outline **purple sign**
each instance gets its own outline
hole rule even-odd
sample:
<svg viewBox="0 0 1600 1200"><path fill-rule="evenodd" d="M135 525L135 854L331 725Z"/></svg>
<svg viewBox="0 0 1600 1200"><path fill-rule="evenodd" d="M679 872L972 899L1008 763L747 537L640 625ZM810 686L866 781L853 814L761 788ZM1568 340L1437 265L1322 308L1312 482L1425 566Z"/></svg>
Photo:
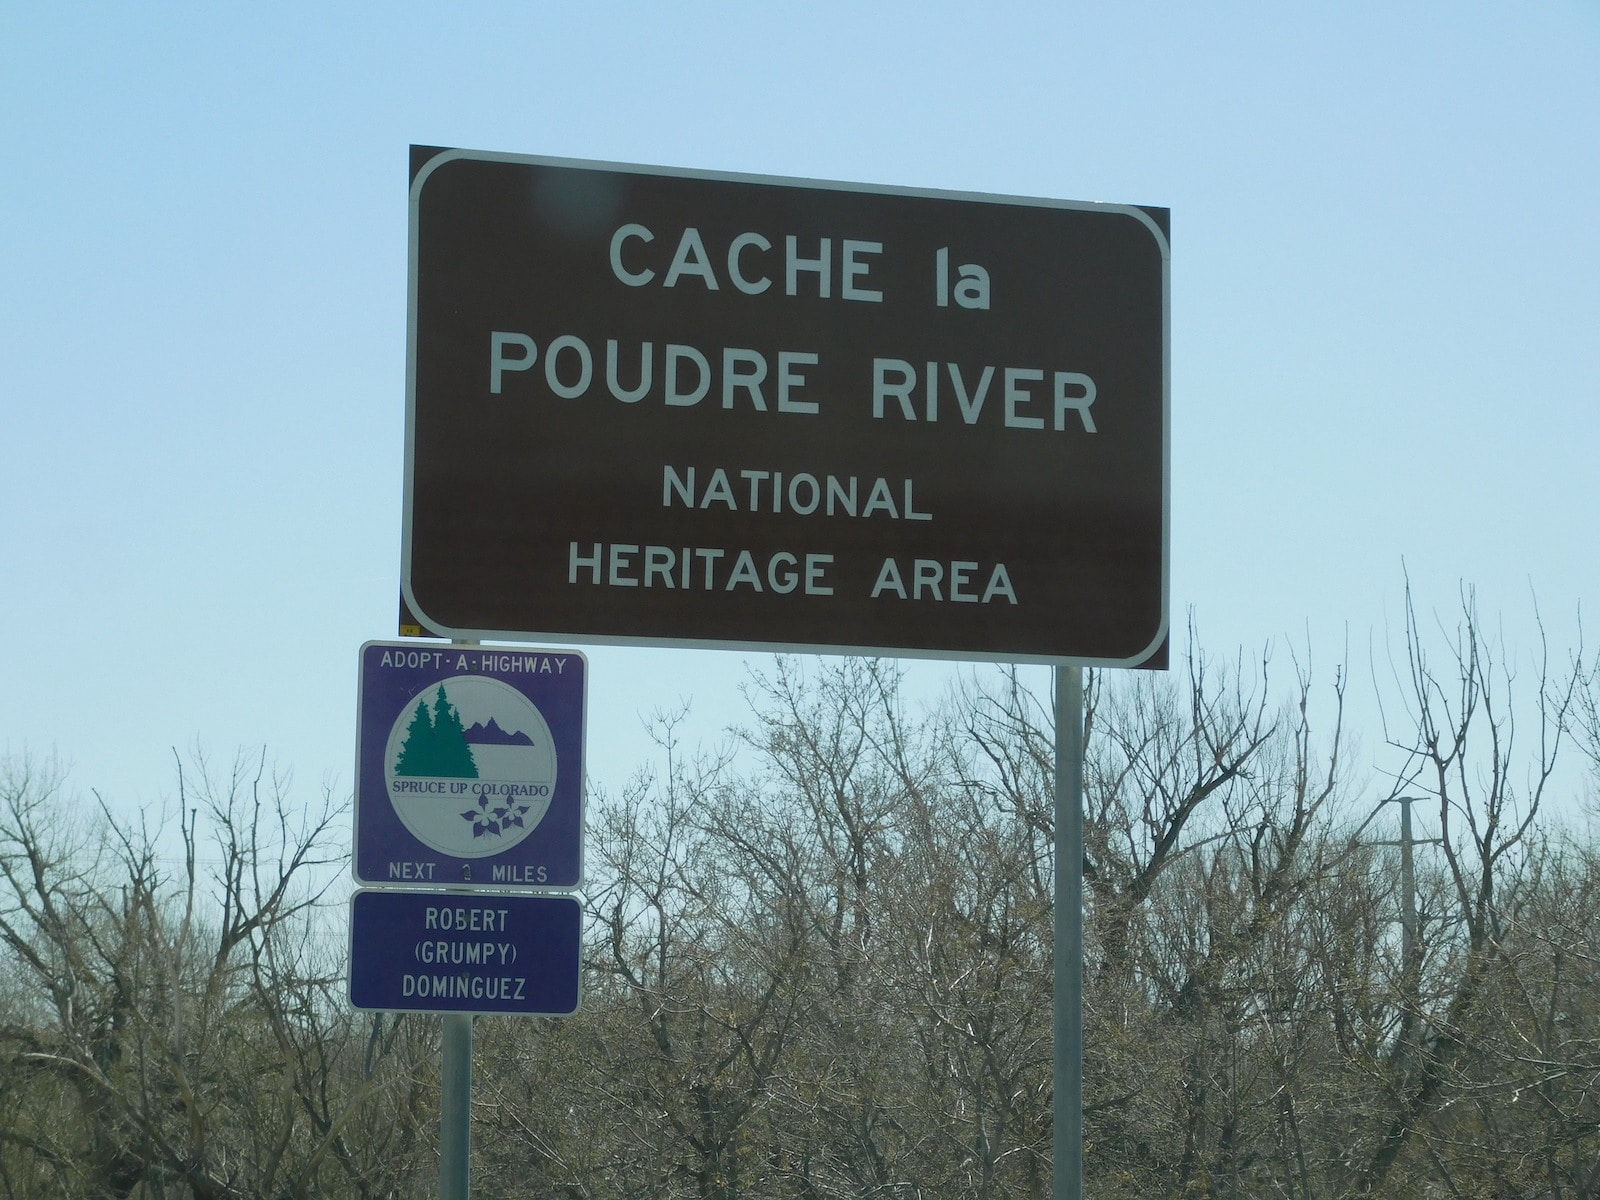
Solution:
<svg viewBox="0 0 1600 1200"><path fill-rule="evenodd" d="M354 876L361 883L411 887L574 888L582 884L583 768L586 660L575 651L415 643L370 642L361 649L357 743Z"/></svg>
<svg viewBox="0 0 1600 1200"><path fill-rule="evenodd" d="M350 999L358 1010L491 1013L529 1015L570 1015L578 1008L581 910L575 897L430 891L414 892L383 889L357 891L351 902Z"/></svg>

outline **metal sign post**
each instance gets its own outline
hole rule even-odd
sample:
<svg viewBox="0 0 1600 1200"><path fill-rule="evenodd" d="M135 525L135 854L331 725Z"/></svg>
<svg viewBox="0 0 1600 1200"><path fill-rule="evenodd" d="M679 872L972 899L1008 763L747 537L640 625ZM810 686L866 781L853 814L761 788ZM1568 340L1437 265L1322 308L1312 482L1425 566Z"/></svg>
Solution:
<svg viewBox="0 0 1600 1200"><path fill-rule="evenodd" d="M469 1013L451 1013L444 1016L442 1047L440 1155L441 1200L470 1200L470 1143L473 1016Z"/></svg>
<svg viewBox="0 0 1600 1200"><path fill-rule="evenodd" d="M1083 1188L1082 1066L1083 1056L1082 983L1083 944L1082 873L1083 854L1083 674L1080 666L1055 667L1055 792L1054 965L1054 1200L1082 1200Z"/></svg>

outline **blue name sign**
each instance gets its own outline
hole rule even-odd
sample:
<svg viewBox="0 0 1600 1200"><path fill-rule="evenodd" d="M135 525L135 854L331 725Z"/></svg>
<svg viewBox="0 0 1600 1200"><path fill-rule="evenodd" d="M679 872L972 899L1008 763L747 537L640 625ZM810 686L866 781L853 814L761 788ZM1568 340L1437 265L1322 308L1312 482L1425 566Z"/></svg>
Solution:
<svg viewBox="0 0 1600 1200"><path fill-rule="evenodd" d="M581 908L573 896L373 889L356 891L351 902L350 1000L355 1008L367 1010L529 1015L570 1015L577 1010L579 999Z"/></svg>

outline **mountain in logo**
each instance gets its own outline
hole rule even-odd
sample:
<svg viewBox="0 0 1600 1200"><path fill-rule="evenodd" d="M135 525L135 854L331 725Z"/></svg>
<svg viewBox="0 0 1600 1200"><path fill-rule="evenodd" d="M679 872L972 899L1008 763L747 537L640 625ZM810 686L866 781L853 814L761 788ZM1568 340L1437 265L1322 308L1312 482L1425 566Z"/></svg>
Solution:
<svg viewBox="0 0 1600 1200"><path fill-rule="evenodd" d="M476 722L464 731L464 739L469 744L509 746L533 746L532 739L522 731L510 732L504 731L492 716L486 724Z"/></svg>

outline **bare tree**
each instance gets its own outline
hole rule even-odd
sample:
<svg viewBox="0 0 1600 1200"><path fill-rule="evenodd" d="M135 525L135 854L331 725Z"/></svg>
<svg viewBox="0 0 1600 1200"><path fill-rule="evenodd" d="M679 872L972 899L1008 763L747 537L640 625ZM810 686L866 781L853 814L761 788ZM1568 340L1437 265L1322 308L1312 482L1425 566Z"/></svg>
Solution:
<svg viewBox="0 0 1600 1200"><path fill-rule="evenodd" d="M318 947L317 917L336 862L328 834L340 808L328 793L301 810L260 753L215 772L201 755L179 778L177 867L170 866L169 846L143 825L119 825L105 811L76 812L55 774L9 759L0 778L0 936L9 966L10 1004L0 1035L7 1093L25 1097L2 1148L6 1178L51 1179L50 1195L102 1197L189 1195L197 1199L325 1194L341 1173L323 1169L340 1160L357 1195L375 1178L366 1148L353 1152L340 1136L364 1104L404 1091L409 1073L388 1071L355 1088L338 1040L351 1018L331 989L334 959ZM403 1155L388 1162L404 1173Z"/></svg>
<svg viewBox="0 0 1600 1200"><path fill-rule="evenodd" d="M1462 1126L1463 1106L1441 1117L1449 1101L1483 1091L1474 1080L1492 1036L1492 1000L1504 967L1510 915L1527 895L1535 875L1532 837L1556 777L1557 762L1575 710L1580 670L1553 667L1541 632L1531 682L1522 682L1514 658L1484 626L1471 589L1463 588L1457 621L1424 629L1407 585L1403 664L1399 672L1403 716L1384 718L1387 743L1404 754L1391 794L1421 792L1434 801L1445 893L1432 930L1429 975L1414 995L1403 995L1398 1031L1371 1065L1386 1092L1381 1121L1351 1149L1351 1192L1376 1195L1419 1134L1440 1178L1452 1180L1444 1150L1478 1135ZM1441 668L1432 648L1436 634L1444 643ZM1494 1137L1480 1129L1479 1147L1493 1147ZM1489 1173L1510 1177L1503 1161L1492 1165Z"/></svg>

